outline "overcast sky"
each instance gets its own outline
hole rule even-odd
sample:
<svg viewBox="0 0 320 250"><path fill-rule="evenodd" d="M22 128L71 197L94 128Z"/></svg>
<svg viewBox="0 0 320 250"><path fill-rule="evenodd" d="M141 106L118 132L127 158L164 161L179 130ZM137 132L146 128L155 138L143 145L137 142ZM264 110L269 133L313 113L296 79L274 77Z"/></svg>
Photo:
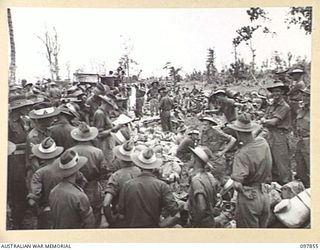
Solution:
<svg viewBox="0 0 320 250"><path fill-rule="evenodd" d="M49 77L47 62L44 53L44 46L37 36L44 36L46 27L50 30L55 26L58 33L61 46L60 58L61 77L66 78L66 63L70 62L71 72L83 66L89 73L100 63L105 62L107 70L113 70L117 68L119 59L124 51L122 44L129 39L133 47L131 57L140 64L135 66L131 73L137 73L141 68L143 77L166 75L166 71L162 69L166 62L171 62L174 66L183 68L183 73L190 72L195 69L204 71L208 47L215 47L216 55L216 67L220 70L223 66L232 63L234 59L232 44L232 40L236 35L236 30L242 26L250 24L246 9L118 9L74 9L34 8L11 8L16 48L17 72L18 78L26 78L30 81L34 81L36 77ZM271 30L278 34L273 37L258 32L255 36L253 42L257 55L256 60L259 64L264 60L271 57L273 51L278 50L284 57L289 51L295 56L311 58L311 35L305 35L304 31L294 26L289 30L284 22L286 16L289 8L265 8L272 21L266 21L265 25ZM240 54L248 64L251 59L250 49L244 44L240 44L239 49Z"/></svg>

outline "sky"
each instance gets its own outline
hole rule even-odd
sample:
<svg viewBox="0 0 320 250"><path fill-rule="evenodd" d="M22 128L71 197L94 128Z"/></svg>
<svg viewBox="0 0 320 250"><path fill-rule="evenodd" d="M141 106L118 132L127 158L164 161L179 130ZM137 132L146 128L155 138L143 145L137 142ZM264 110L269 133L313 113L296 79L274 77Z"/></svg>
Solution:
<svg viewBox="0 0 320 250"><path fill-rule="evenodd" d="M44 77L50 77L45 54L45 47L37 36L44 37L46 28L50 31L55 27L58 34L61 48L59 58L62 78L67 78L66 64L70 65L71 73L80 68L84 68L87 73L97 73L99 63L104 63L107 71L117 69L119 60L124 52L124 44L129 44L133 47L129 56L139 64L133 66L131 73L136 74L141 70L141 77L160 76L167 76L167 71L162 69L166 62L171 62L174 67L182 67L182 74L189 73L194 69L204 71L206 66L207 49L214 47L216 54L215 67L220 70L234 61L232 41L236 34L236 30L250 23L246 10L242 8L198 9L102 9L43 8L11 8L16 49L17 79L25 78L31 81ZM301 56L311 60L311 36L306 34L297 26L292 26L289 30L284 22L287 17L288 8L264 8L271 20L263 24L276 33L274 37L266 35L259 31L255 34L252 42L256 50L256 60L258 65L267 58L271 58L272 52L277 51L285 57L288 52L292 53L294 57ZM248 46L241 44L237 50L248 64L251 59L251 53Z"/></svg>

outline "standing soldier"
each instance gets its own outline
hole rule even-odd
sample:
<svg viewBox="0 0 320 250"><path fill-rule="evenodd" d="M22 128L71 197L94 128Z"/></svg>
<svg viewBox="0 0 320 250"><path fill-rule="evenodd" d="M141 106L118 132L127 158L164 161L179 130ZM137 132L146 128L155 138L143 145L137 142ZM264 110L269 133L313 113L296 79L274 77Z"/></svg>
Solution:
<svg viewBox="0 0 320 250"><path fill-rule="evenodd" d="M53 229L70 229L93 228L95 224L95 220L89 200L87 196L80 187L76 184L77 178L79 175L79 170L87 163L87 158L80 156L75 152L69 149L70 150L65 151L59 159L56 169L57 174L61 175L62 181L51 190L49 197L49 202L52 214L53 224Z"/></svg>
<svg viewBox="0 0 320 250"><path fill-rule="evenodd" d="M63 151L63 147L56 146L55 142L52 138L48 137L41 142L43 143L33 146L32 151L35 156L39 159L45 161L45 165L34 173L32 177L30 188L30 192L27 197L29 205L33 206L37 203L39 208L38 215L38 229L52 229L52 221L50 213L49 200L49 194L52 189L62 180L61 176L57 174L53 166L58 162L56 160Z"/></svg>
<svg viewBox="0 0 320 250"><path fill-rule="evenodd" d="M95 113L98 109L101 103L101 98L100 100L99 95L104 95L106 94L106 90L104 86L100 83L99 83L93 88L92 93L92 95L86 100L85 105L87 111L86 115L85 120L88 125L92 125L93 118Z"/></svg>
<svg viewBox="0 0 320 250"><path fill-rule="evenodd" d="M104 214L107 220L111 227L122 227L123 222L113 215L113 213L117 213L118 204L120 192L127 181L136 177L141 174L141 170L133 164L130 156L134 149L133 142L130 141L125 143L114 148L114 153L117 160L119 161L120 169L113 173L110 177L107 184L105 191L106 195L103 202L104 210Z"/></svg>
<svg viewBox="0 0 320 250"><path fill-rule="evenodd" d="M298 110L297 117L297 123L296 121L297 129L297 135L299 139L296 148L295 156L297 172L297 176L303 183L306 188L310 188L310 89L299 90L303 93L303 106Z"/></svg>
<svg viewBox="0 0 320 250"><path fill-rule="evenodd" d="M143 112L144 98L146 91L145 87L143 83L141 83L139 88L137 85L134 85L136 89L136 108L135 113L136 117L141 118L143 116Z"/></svg>
<svg viewBox="0 0 320 250"><path fill-rule="evenodd" d="M274 182L275 181L282 185L287 183L292 180L292 174L291 169L289 149L288 136L290 129L291 124L290 109L289 105L284 101L284 95L288 92L289 88L281 82L275 81L273 85L266 89L272 93L273 103L267 108L266 112L265 117L260 120L263 126L268 128L269 131L268 140L272 155L273 165L272 172Z"/></svg>
<svg viewBox="0 0 320 250"><path fill-rule="evenodd" d="M197 147L194 149L190 147L191 152L193 153L191 158L193 169L191 173L189 195L189 206L191 218L191 223L193 227L207 228L211 228L215 227L214 215L214 208L217 201L217 195L219 184L219 182L214 178L212 174L205 171L205 165L208 163L209 159L208 155L212 154L207 147Z"/></svg>
<svg viewBox="0 0 320 250"><path fill-rule="evenodd" d="M99 180L102 180L104 175L106 175L106 170L104 164L105 163L104 158L103 151L97 147L93 146L92 141L97 137L98 133L98 129L94 127L89 127L86 123L81 123L78 128L73 129L71 132L71 137L78 143L70 149L78 154L87 158L87 162L86 163L81 170L80 170L88 182L84 189L84 191L88 197L96 219L96 226L100 222L101 216L102 197L101 195L102 189Z"/></svg>
<svg viewBox="0 0 320 250"><path fill-rule="evenodd" d="M239 141L243 143L242 147L237 151L234 160L232 173L231 177L234 182L234 188L238 191L236 211L235 217L238 228L263 228L267 227L269 217L271 213L269 196L265 184L270 183L271 179L272 158L269 146L265 139L261 137L253 137L252 132L257 129L257 125L251 122L250 114L242 113L244 114L239 115L236 121L227 125L230 129L235 130Z"/></svg>
<svg viewBox="0 0 320 250"><path fill-rule="evenodd" d="M173 102L171 98L167 95L168 92L166 88L164 87L163 87L159 89L159 91L161 96L159 108L160 112L160 116L162 128L163 132L172 132L171 115L171 111L173 108Z"/></svg>
<svg viewBox="0 0 320 250"><path fill-rule="evenodd" d="M151 85L152 86L148 91L147 93L148 99L150 103L150 108L151 116L160 114L159 113L159 104L158 97L159 93L158 88L159 82L157 81L153 81Z"/></svg>
<svg viewBox="0 0 320 250"><path fill-rule="evenodd" d="M96 146L100 148L103 152L105 158L107 162L107 164L111 164L114 158L113 151L112 151L115 146L115 140L112 135L111 132L117 131L120 127L120 126L113 127L112 122L110 118L110 113L115 109L116 105L113 100L109 97L100 95L101 104L98 109L95 113L93 119L93 126L97 128L99 132Z"/></svg>
<svg viewBox="0 0 320 250"><path fill-rule="evenodd" d="M26 98L21 96L19 97L9 97L9 110L8 139L16 145L16 149L13 153L8 156L8 184L7 193L8 203L10 207L11 211L11 216L13 225L13 229L22 229L22 223L27 205L26 197L27 195L27 189L25 180L26 172L26 158L25 153L27 132L26 132L24 127L24 123L21 117L28 113L28 108L34 103L29 100L25 99Z"/></svg>
<svg viewBox="0 0 320 250"><path fill-rule="evenodd" d="M49 133L50 135L54 140L58 146L62 146L65 150L75 145L75 142L71 136L71 131L76 128L75 127L71 125L71 120L75 118L77 115L75 111L71 109L72 105L71 104L59 107L60 113L58 117L58 121L52 126L49 129Z"/></svg>
<svg viewBox="0 0 320 250"><path fill-rule="evenodd" d="M299 102L301 98L300 96L301 94L300 90L306 89L306 85L303 80L304 71L301 69L296 68L292 70L289 74L292 79L292 81L290 84L290 90L288 93L289 100L289 104L291 109L291 113L292 125L295 133L296 129L296 120L297 114L299 107Z"/></svg>
<svg viewBox="0 0 320 250"><path fill-rule="evenodd" d="M164 208L171 216L175 216L179 211L178 205L168 185L164 182L156 178L154 174L155 170L160 168L162 164L162 160L156 157L156 156L152 149L145 149L141 151L134 151L131 156L133 163L141 169L141 174L137 177L127 181L121 191L119 201L119 213L124 216L124 223L125 227L133 228L158 228L160 223L160 216Z"/></svg>
<svg viewBox="0 0 320 250"><path fill-rule="evenodd" d="M40 168L38 160L32 153L32 147L37 144L40 144L48 135L48 127L52 124L53 117L57 116L61 112L57 108L53 107L48 107L48 103L42 103L35 106L33 110L29 112L29 116L34 123L34 127L29 133L26 140L26 162L27 176L26 180L28 189L30 189L30 181L33 174L38 168Z"/></svg>

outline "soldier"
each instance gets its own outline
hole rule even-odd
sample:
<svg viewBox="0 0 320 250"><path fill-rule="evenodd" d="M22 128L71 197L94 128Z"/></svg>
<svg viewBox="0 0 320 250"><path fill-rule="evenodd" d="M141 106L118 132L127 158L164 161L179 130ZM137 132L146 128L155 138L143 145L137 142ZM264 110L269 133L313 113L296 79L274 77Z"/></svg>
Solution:
<svg viewBox="0 0 320 250"><path fill-rule="evenodd" d="M310 188L310 89L305 88L307 89L301 90L303 98L302 101L302 105L298 111L297 116L296 126L297 130L297 134L299 141L297 142L295 156L296 164L297 178L301 180L306 188Z"/></svg>
<svg viewBox="0 0 320 250"><path fill-rule="evenodd" d="M209 117L205 117L199 120L202 122L203 128L200 141L200 145L208 147L212 153L212 158L210 158L210 163L215 168L211 170L213 175L219 180L225 175L231 175L231 169L226 169L226 164L225 153L232 149L236 143L236 139L230 135L223 132L218 126L218 122L213 119L214 118Z"/></svg>
<svg viewBox="0 0 320 250"><path fill-rule="evenodd" d="M273 166L272 170L273 180L277 182L282 185L287 183L292 180L292 174L291 169L289 149L288 140L288 135L291 126L290 107L284 100L284 95L288 92L289 88L281 82L275 80L274 84L266 89L272 93L273 103L267 108L265 116L261 120L262 125L268 128L269 131L268 140L272 155Z"/></svg>
<svg viewBox="0 0 320 250"><path fill-rule="evenodd" d="M267 227L270 214L271 214L269 196L265 184L270 183L271 179L272 158L269 146L265 139L261 137L253 137L252 132L257 129L257 125L252 122L249 114L244 113L239 115L236 121L227 125L230 129L235 130L239 141L243 143L242 147L237 151L234 160L232 173L231 177L234 182L233 186L238 192L235 218L238 228L263 228Z"/></svg>
<svg viewBox="0 0 320 250"><path fill-rule="evenodd" d="M143 112L144 98L146 91L144 83L141 83L139 88L138 85L134 85L136 89L136 106L135 113L136 117L141 118L143 116Z"/></svg>
<svg viewBox="0 0 320 250"><path fill-rule="evenodd" d="M40 144L48 135L48 127L50 127L54 117L58 115L61 112L55 107L50 107L48 103L42 103L35 105L33 110L29 112L29 116L32 120L34 124L34 127L29 133L26 140L26 165L27 173L26 182L29 191L30 189L30 183L33 173L39 168L40 168L38 160L32 153L32 147L37 144Z"/></svg>
<svg viewBox="0 0 320 250"><path fill-rule="evenodd" d="M79 170L87 163L87 158L80 156L75 152L71 150L66 150L59 159L56 169L57 174L62 176L62 181L51 190L49 197L49 203L51 210L53 222L53 229L69 229L92 228L95 226L95 221L88 197L83 191L81 187L76 184L77 177L79 176Z"/></svg>
<svg viewBox="0 0 320 250"><path fill-rule="evenodd" d="M160 114L159 113L159 107L158 94L159 96L158 88L159 82L157 81L153 81L151 85L152 86L148 91L147 93L148 99L150 103L150 108L151 116Z"/></svg>
<svg viewBox="0 0 320 250"><path fill-rule="evenodd" d="M159 106L161 123L163 132L172 132L171 115L171 111L174 107L173 106L173 102L171 98L166 94L168 94L168 90L164 87L163 87L159 89L159 92L161 96L160 102Z"/></svg>
<svg viewBox="0 0 320 250"><path fill-rule="evenodd" d="M27 195L27 189L25 180L26 174L26 158L25 154L27 133L24 126L24 122L21 117L28 113L28 109L33 105L32 101L28 100L23 96L18 97L9 97L10 104L9 102L8 139L16 145L16 149L13 153L8 156L8 186L7 193L8 203L10 207L13 226L13 229L22 229L22 223L27 205L26 197Z"/></svg>
<svg viewBox="0 0 320 250"><path fill-rule="evenodd" d="M219 184L219 182L214 178L212 174L205 171L205 166L209 160L210 150L206 147L198 147L194 148L194 149L190 147L192 154L191 160L193 168L190 178L189 199L189 207L191 218L191 223L193 227L207 228L211 228L215 227L215 223L214 218L217 214L214 214L214 207L217 201L217 195Z"/></svg>
<svg viewBox="0 0 320 250"><path fill-rule="evenodd" d="M27 197L29 205L33 206L37 203L39 209L38 214L38 229L48 229L52 228L52 222L50 214L49 200L48 200L50 191L62 180L61 176L57 174L54 168L54 162L62 153L64 149L61 147L57 146L52 138L48 137L43 140L40 144L34 145L32 149L32 153L39 159L43 161L43 167L35 171L32 177L30 188L30 192Z"/></svg>
<svg viewBox="0 0 320 250"><path fill-rule="evenodd" d="M292 80L292 81L289 86L290 86L290 90L288 93L288 104L290 105L291 113L292 124L294 132L296 132L296 121L297 113L299 108L299 104L301 97L300 98L301 93L300 90L306 89L306 85L303 80L303 76L305 72L301 69L296 68L292 70L289 74Z"/></svg>
<svg viewBox="0 0 320 250"><path fill-rule="evenodd" d="M65 150L75 145L75 142L71 136L71 131L76 128L75 127L71 125L71 120L78 116L76 112L72 107L73 106L69 104L62 106L61 105L58 109L60 110L60 114L58 116L58 120L54 125L49 128L48 128L50 136L52 137L58 146L62 146Z"/></svg>
<svg viewBox="0 0 320 250"><path fill-rule="evenodd" d="M99 181L104 179L106 172L105 162L103 152L102 150L94 146L92 142L97 137L98 133L98 129L94 127L89 127L86 123L81 123L79 126L71 131L71 137L77 142L75 146L69 149L79 154L79 156L83 156L87 158L87 162L80 171L84 176L88 182L84 189L84 191L88 197L96 219L96 226L100 222L101 214L102 197L101 195L102 189Z"/></svg>
<svg viewBox="0 0 320 250"><path fill-rule="evenodd" d="M130 156L134 149L133 142L127 142L122 145L120 145L114 148L114 154L118 161L119 161L120 169L113 173L110 177L107 184L105 191L106 195L103 202L104 210L104 214L107 220L110 225L109 227L122 227L122 221L112 214L117 214L118 203L120 192L127 181L136 177L141 173L140 169L134 165Z"/></svg>
<svg viewBox="0 0 320 250"><path fill-rule="evenodd" d="M165 208L171 216L175 216L179 212L179 208L169 187L166 183L156 178L153 172L162 165L162 160L155 155L152 149L146 149L141 151L133 151L131 158L135 165L141 169L141 174L137 177L127 181L121 191L119 201L119 212L124 218L124 227L145 228L158 228L160 223L160 215Z"/></svg>

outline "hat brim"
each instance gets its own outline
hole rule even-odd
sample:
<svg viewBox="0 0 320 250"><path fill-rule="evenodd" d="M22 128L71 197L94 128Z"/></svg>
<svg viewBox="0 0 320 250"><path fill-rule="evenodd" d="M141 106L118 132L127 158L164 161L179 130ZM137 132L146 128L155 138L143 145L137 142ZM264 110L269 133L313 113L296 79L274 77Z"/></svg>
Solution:
<svg viewBox="0 0 320 250"><path fill-rule="evenodd" d="M208 163L204 161L201 157L202 156L198 156L200 155L191 147L189 147L189 150L196 156L204 163Z"/></svg>
<svg viewBox="0 0 320 250"><path fill-rule="evenodd" d="M209 119L205 117L198 120L203 121L207 121L214 125L218 125L218 123L216 121Z"/></svg>
<svg viewBox="0 0 320 250"><path fill-rule="evenodd" d="M226 126L231 129L236 131L243 132L252 132L258 129L259 127L259 125L255 123L252 123L250 128L243 128L238 126L233 123L228 123Z"/></svg>
<svg viewBox="0 0 320 250"><path fill-rule="evenodd" d="M34 110L30 111L29 113L29 117L32 119L43 119L53 117L58 115L59 113L60 115L60 109L59 111L56 107L55 110L51 113L50 114L38 115L35 114Z"/></svg>
<svg viewBox="0 0 320 250"><path fill-rule="evenodd" d="M119 149L120 149L121 145L117 146L113 149L113 151L114 155L119 159L125 161L131 162L132 160L130 156L124 155L121 153Z"/></svg>
<svg viewBox="0 0 320 250"><path fill-rule="evenodd" d="M77 165L69 169L61 169L59 166L60 160L57 160L55 165L56 167L56 173L62 177L63 178L69 177L70 176L74 174L78 171L87 163L88 159L85 157L79 156L79 161L78 159Z"/></svg>
<svg viewBox="0 0 320 250"><path fill-rule="evenodd" d="M51 153L44 153L40 151L39 150L39 145L41 144L36 144L38 145L33 146L31 150L33 154L37 157L41 159L45 159L46 160L51 159L57 157L63 152L64 148L59 146L57 146L55 151Z"/></svg>
<svg viewBox="0 0 320 250"><path fill-rule="evenodd" d="M89 136L85 137L81 137L80 135L82 134L78 128L73 129L71 132L71 136L74 140L82 142L86 141L90 141L96 138L99 132L97 128L95 127L90 127L89 130L90 128Z"/></svg>
<svg viewBox="0 0 320 250"><path fill-rule="evenodd" d="M16 104L11 105L10 103L9 105L9 110L15 110L23 107L32 106L34 103L31 101L27 100L23 103L19 103L15 105Z"/></svg>
<svg viewBox="0 0 320 250"><path fill-rule="evenodd" d="M289 87L285 85L283 86L272 86L267 88L268 91L271 92L272 92L273 89L278 88L282 89L285 93L285 94L289 92Z"/></svg>
<svg viewBox="0 0 320 250"><path fill-rule="evenodd" d="M131 155L132 162L139 167L143 169L155 169L160 168L163 163L163 160L158 158L157 159L154 163L148 164L145 163L140 161L140 159L138 157L141 152L142 151L135 151L137 152L133 152Z"/></svg>

